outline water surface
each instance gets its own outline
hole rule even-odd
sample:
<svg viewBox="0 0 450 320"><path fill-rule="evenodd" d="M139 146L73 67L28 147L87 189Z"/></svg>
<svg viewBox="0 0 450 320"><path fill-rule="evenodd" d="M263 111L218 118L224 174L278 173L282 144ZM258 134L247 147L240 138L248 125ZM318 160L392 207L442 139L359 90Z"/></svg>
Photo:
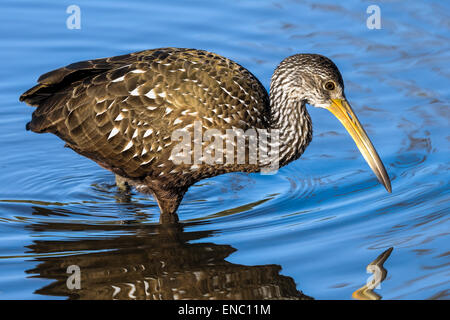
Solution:
<svg viewBox="0 0 450 320"><path fill-rule="evenodd" d="M369 30L366 25L368 1L270 1L136 1L108 3L97 1L32 1L4 0L0 12L0 147L0 299L48 299L73 298L116 299L229 298L352 299L352 294L367 282L366 266L391 246L393 250L384 265L388 275L376 292L382 299L448 299L450 283L448 196L450 49L450 5L442 1L395 1L377 2L381 8L382 30ZM325 54L335 61L344 76L347 96L378 151L392 180L392 194L388 194L378 182L344 129L328 111L309 108L314 123L314 138L301 159L283 168L274 176L234 173L202 181L189 190L179 210L180 225L158 226L159 211L153 198L134 192L126 196L115 188L113 175L63 146L64 142L49 134L40 135L24 131L33 109L17 101L21 93L33 85L40 74L73 62L166 46L189 47L209 50L231 58L252 71L268 89L273 68L285 57L300 52ZM67 268L78 264L82 273L82 290L71 290L66 287ZM67 8L71 3L81 7L81 30L66 29Z"/></svg>

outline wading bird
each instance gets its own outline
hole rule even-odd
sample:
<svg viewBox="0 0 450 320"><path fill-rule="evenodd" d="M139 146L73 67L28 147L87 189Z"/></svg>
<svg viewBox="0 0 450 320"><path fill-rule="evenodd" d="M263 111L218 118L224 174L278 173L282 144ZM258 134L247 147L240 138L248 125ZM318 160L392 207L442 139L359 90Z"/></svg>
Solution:
<svg viewBox="0 0 450 320"><path fill-rule="evenodd" d="M38 80L38 84L21 95L20 100L37 107L26 128L37 133L51 132L64 140L69 148L93 160L116 175L117 186L131 185L141 192L153 194L160 208L161 215L171 220L177 220L176 212L185 193L190 186L202 179L230 172L258 172L263 167L261 163L219 162L211 164L174 163L171 152L178 141L173 141L172 135L175 130L192 132L194 122L199 120L203 129L241 129L245 131L253 128L280 131L277 159L279 166L283 166L299 158L312 139L312 123L305 104L327 109L337 117L351 135L360 151L380 182L391 192L390 180L381 160L345 97L343 79L338 69L330 59L316 54L297 54L284 59L277 67L271 79L270 96L255 76L242 66L222 56L202 50L171 48L161 48L107 58L78 62L42 75ZM208 142L201 142L204 150Z"/></svg>

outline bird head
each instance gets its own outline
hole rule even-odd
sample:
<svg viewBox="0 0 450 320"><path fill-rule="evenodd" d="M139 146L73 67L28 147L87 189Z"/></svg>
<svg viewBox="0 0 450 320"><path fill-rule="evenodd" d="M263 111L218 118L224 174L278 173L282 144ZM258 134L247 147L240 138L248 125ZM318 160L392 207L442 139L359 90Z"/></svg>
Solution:
<svg viewBox="0 0 450 320"><path fill-rule="evenodd" d="M275 100L293 99L312 106L326 109L332 113L342 124L353 139L361 153L378 179L384 186L388 192L391 192L391 186L389 177L380 158L368 136L350 105L345 96L343 79L336 65L329 58L316 54L296 54L283 60L277 68L272 78L271 91Z"/></svg>

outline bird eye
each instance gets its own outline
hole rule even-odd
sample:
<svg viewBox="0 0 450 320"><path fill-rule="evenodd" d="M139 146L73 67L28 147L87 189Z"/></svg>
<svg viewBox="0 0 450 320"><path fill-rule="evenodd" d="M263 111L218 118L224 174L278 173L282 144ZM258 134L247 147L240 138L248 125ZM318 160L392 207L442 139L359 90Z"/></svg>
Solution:
<svg viewBox="0 0 450 320"><path fill-rule="evenodd" d="M329 81L327 82L326 82L324 86L325 88L326 89L331 91L335 89L335 83L333 81Z"/></svg>

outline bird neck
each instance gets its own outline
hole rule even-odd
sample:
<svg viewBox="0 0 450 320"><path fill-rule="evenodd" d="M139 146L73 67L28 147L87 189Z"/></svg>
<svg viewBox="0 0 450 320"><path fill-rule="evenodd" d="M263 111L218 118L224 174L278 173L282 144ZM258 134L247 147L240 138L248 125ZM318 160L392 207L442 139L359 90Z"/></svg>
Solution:
<svg viewBox="0 0 450 320"><path fill-rule="evenodd" d="M279 163L280 167L285 165L294 160L298 159L302 154L312 139L312 124L310 116L306 108L306 99L293 98L288 94L280 90L271 90L270 98L271 112L270 124L271 130L275 129L279 131Z"/></svg>

